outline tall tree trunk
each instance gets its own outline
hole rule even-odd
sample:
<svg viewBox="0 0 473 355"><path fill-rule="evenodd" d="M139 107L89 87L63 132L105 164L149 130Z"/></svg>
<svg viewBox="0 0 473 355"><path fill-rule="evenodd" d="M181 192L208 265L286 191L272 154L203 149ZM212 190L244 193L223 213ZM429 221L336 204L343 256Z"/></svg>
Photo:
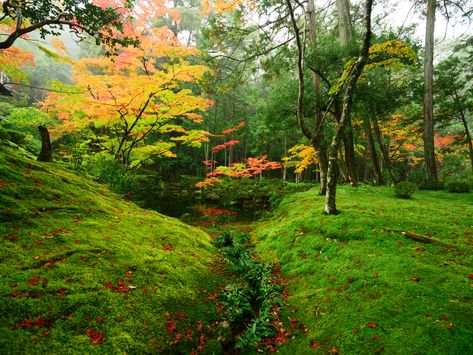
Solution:
<svg viewBox="0 0 473 355"><path fill-rule="evenodd" d="M352 103L352 98L357 82L368 59L370 41L371 39L371 15L373 0L366 0L365 5L365 15L364 22L365 32L363 37L363 41L357 61L350 76L343 98L342 114L339 121L336 126L330 147L329 154L327 184L324 213L329 215L333 215L338 213L336 206L336 194L338 166L337 159L338 151L347 120L349 119Z"/></svg>
<svg viewBox="0 0 473 355"><path fill-rule="evenodd" d="M324 144L323 116L321 111L318 108L315 115L316 125L316 135L311 140L319 161L319 167L320 171L319 175L320 181L320 186L319 195L325 195L326 191L327 177L327 153ZM308 9L307 11L309 19L309 32L310 40L315 49L317 46L317 35L315 13L315 7L314 0L308 0ZM314 97L318 105L320 102L320 91L321 81L319 75L312 71L312 83L314 90Z"/></svg>
<svg viewBox="0 0 473 355"><path fill-rule="evenodd" d="M371 129L370 119L367 116L364 120L364 129L366 137L368 150L373 169L373 173L377 184L382 186L384 183L384 179L381 170L377 153Z"/></svg>
<svg viewBox="0 0 473 355"><path fill-rule="evenodd" d="M425 53L424 76L424 87L425 91L424 100L424 125L423 130L424 150L427 178L428 181L438 180L434 144L434 133L433 110L433 65L434 43L435 17L435 13L437 4L437 0L428 0L427 7L426 32L425 41Z"/></svg>
<svg viewBox="0 0 473 355"><path fill-rule="evenodd" d="M45 126L41 125L38 128L41 138L41 151L37 159L39 161L51 161L52 159L52 149L49 132L47 128Z"/></svg>
<svg viewBox="0 0 473 355"><path fill-rule="evenodd" d="M351 20L350 12L349 7L349 0L336 0L338 22L339 28L339 36L342 46L346 46L349 42L353 40L353 28Z"/></svg>
<svg viewBox="0 0 473 355"><path fill-rule="evenodd" d="M351 118L347 117L346 125L343 134L343 140L345 151L345 160L347 176L352 186L357 186L357 177L355 165L355 158L354 139ZM353 41L353 28L350 13L350 5L349 0L336 0L340 44L345 47L351 42Z"/></svg>

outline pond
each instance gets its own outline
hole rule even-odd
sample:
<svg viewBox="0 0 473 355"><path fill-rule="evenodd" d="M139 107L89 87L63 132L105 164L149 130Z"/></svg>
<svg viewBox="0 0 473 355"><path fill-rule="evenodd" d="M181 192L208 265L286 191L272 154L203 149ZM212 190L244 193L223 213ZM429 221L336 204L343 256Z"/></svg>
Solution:
<svg viewBox="0 0 473 355"><path fill-rule="evenodd" d="M162 190L157 192L149 191L145 194L138 195L134 196L134 201L143 208L154 210L168 216L178 218L187 223L203 225L202 224L219 222L241 224L250 223L260 218L265 209L262 204L253 204L222 206L217 202L214 201L210 202L196 198L192 194L187 194L185 190L168 193Z"/></svg>

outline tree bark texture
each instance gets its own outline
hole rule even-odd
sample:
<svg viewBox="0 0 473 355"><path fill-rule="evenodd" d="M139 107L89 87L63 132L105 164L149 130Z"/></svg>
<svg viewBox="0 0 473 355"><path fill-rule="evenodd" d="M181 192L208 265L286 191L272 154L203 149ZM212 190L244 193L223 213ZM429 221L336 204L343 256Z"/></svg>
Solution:
<svg viewBox="0 0 473 355"><path fill-rule="evenodd" d="M340 42L342 46L349 44L349 42L353 40L353 28L351 20L350 12L349 7L349 0L336 0L337 13L339 29L339 34Z"/></svg>
<svg viewBox="0 0 473 355"><path fill-rule="evenodd" d="M38 128L38 129L40 133L42 146L41 147L41 151L37 159L39 161L51 161L52 159L52 149L49 132L45 126L41 125Z"/></svg>
<svg viewBox="0 0 473 355"><path fill-rule="evenodd" d="M424 152L427 180L429 181L438 180L434 144L434 132L433 109L433 65L434 43L435 17L435 13L437 4L437 0L428 0L427 7L426 32L425 41L425 53L424 76L424 87L425 91L424 98L424 114L423 118L424 122L423 130Z"/></svg>
<svg viewBox="0 0 473 355"><path fill-rule="evenodd" d="M365 5L365 13L364 22L365 32L363 37L363 41L357 61L352 70L349 76L349 80L343 96L342 114L339 121L336 126L329 151L329 155L327 179L327 188L324 212L329 215L333 215L338 213L336 206L336 194L338 171L338 165L337 161L339 149L346 123L349 119L353 94L358 80L367 61L369 52L369 48L371 37L371 15L373 0L366 0Z"/></svg>

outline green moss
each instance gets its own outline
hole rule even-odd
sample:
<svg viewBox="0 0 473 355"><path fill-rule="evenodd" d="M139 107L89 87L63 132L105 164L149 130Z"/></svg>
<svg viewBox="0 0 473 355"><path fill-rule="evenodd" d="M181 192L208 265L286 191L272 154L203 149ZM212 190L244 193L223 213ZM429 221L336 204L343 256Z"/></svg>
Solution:
<svg viewBox="0 0 473 355"><path fill-rule="evenodd" d="M193 306L199 289L206 288L215 281L215 277L207 272L214 250L208 235L175 219L142 209L123 200L103 186L70 172L54 163L38 163L19 150L1 145L0 150L0 289L1 338L0 347L5 353L56 353L60 352L107 353L129 352L134 353L156 352L169 345L169 337L166 331L166 311L180 311L194 308L194 318L204 313L199 305ZM87 332L88 328L103 332L106 338L102 344L93 346ZM122 279L128 292L115 292ZM29 319L35 321L35 325L21 327L21 323ZM46 320L47 326L37 326L40 318Z"/></svg>
<svg viewBox="0 0 473 355"><path fill-rule="evenodd" d="M419 191L412 200L395 199L391 189L362 186L357 188L341 187L337 193L338 207L342 213L336 216L323 216L323 197L318 196L316 189L287 197L269 219L258 223L253 234L258 254L267 261L280 261L283 272L293 280L289 284L290 297L288 301L301 311L296 316L309 327L305 337L296 338L279 349L282 354L327 353L336 348L340 353L365 354L378 352L403 354L408 353L453 354L473 352L473 312L471 305L473 298L472 280L467 276L473 272L473 194L455 195L442 191ZM404 237L401 233L389 232L385 230L405 230L413 233L432 237L447 244L450 248L418 243ZM311 341L320 345L316 350L311 348Z"/></svg>

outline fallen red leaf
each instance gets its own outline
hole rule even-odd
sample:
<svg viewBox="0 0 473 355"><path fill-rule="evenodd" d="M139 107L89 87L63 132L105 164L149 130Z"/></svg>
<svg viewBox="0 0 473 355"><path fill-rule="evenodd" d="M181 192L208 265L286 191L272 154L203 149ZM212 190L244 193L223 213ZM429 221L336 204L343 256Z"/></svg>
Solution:
<svg viewBox="0 0 473 355"><path fill-rule="evenodd" d="M359 331L359 329L358 328L354 328L353 332L356 333L360 332Z"/></svg>
<svg viewBox="0 0 473 355"><path fill-rule="evenodd" d="M28 284L32 285L36 285L41 279L40 277L35 277L31 278L28 282Z"/></svg>
<svg viewBox="0 0 473 355"><path fill-rule="evenodd" d="M174 320L172 320L168 322L167 327L167 331L168 333L172 333L175 332L176 328L176 321Z"/></svg>
<svg viewBox="0 0 473 355"><path fill-rule="evenodd" d="M91 343L92 345L96 345L100 344L105 340L105 336L103 332L99 332L91 328L88 328L87 330L87 334L90 338Z"/></svg>
<svg viewBox="0 0 473 355"><path fill-rule="evenodd" d="M25 320L16 324L18 327L22 327L24 328L28 327L33 326L36 324L36 321L32 319L28 319L26 320Z"/></svg>
<svg viewBox="0 0 473 355"><path fill-rule="evenodd" d="M377 326L378 325L374 322L371 322L367 325L371 328L376 328Z"/></svg>
<svg viewBox="0 0 473 355"><path fill-rule="evenodd" d="M466 276L470 279L473 279L473 274L469 274Z"/></svg>
<svg viewBox="0 0 473 355"><path fill-rule="evenodd" d="M452 329L453 327L453 323L445 323L444 326L446 329Z"/></svg>

